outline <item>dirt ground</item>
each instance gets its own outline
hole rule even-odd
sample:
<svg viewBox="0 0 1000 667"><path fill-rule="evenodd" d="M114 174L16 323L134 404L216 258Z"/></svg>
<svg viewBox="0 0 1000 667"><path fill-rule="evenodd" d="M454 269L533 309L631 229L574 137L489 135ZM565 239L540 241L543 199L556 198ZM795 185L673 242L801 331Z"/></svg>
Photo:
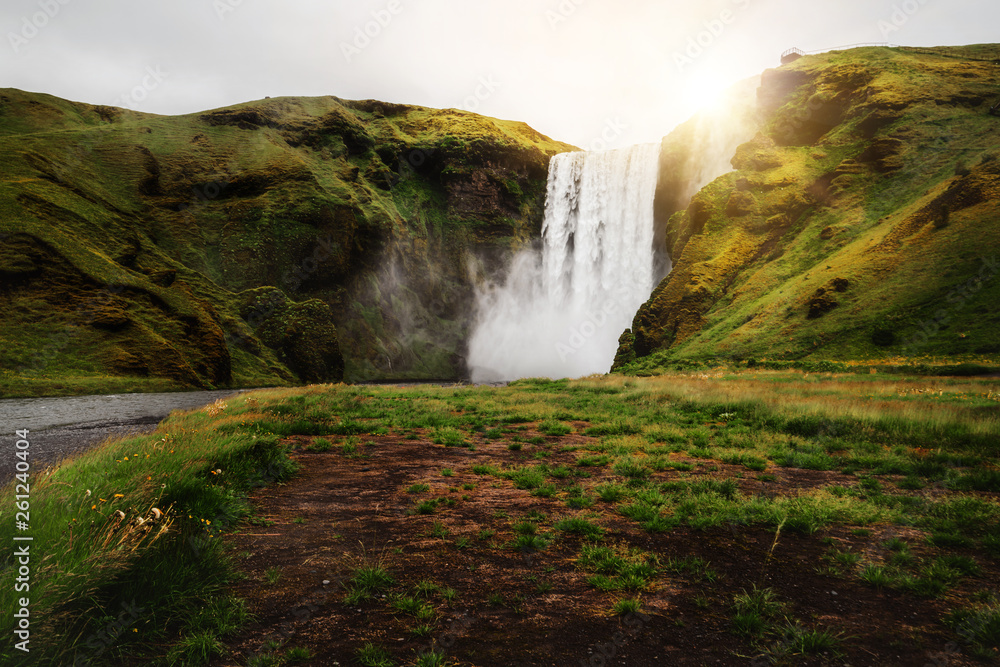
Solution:
<svg viewBox="0 0 1000 667"><path fill-rule="evenodd" d="M700 532L684 526L665 533L648 533L601 501L589 510L572 510L559 498L539 498L505 480L473 474L471 465L529 463L542 446L525 445L523 451L509 451L505 442L474 439L476 450L435 446L422 434L415 440L397 436L365 437L357 452L364 458L349 458L337 447L322 453L304 450L310 438L293 437L301 473L287 484L262 489L253 496L259 517L225 538L233 544L247 578L234 587L257 617L247 630L230 640L231 654L212 665L239 666L276 648L306 647L313 653L309 665L355 665L357 649L369 642L386 647L398 664L413 664L417 653L433 648L446 654L448 664L489 666L644 665L767 665L760 646L732 631L733 596L754 585L773 587L786 605L783 614L791 621L832 631L840 636L841 655L789 655L777 664L814 665L983 665L963 654L955 634L940 621L949 607L944 601L871 588L852 574L838 577L819 573L831 537L836 547L870 556L890 537L908 538L917 557L925 547L919 531L889 526L872 528L869 535L856 534L848 527L827 528L812 536L761 528L737 526ZM591 574L577 566L582 537L551 531L556 518L587 516L607 530L602 544L627 544L667 559L698 555L720 576L712 582L690 573L660 572L641 596L642 612L622 617L611 612L615 600L633 595L596 590L585 581ZM678 457L696 464L689 477L735 478L743 493L768 495L851 481L842 474L770 467L766 482L738 466ZM414 585L425 579L456 590L453 601L430 595L438 616L431 632L419 637L408 632L421 623L389 605L394 592L412 594ZM344 582L357 565L382 563L397 581L387 598L346 606ZM510 546L516 534L511 525L533 510L546 515L538 530L559 535L547 549L526 554ZM549 437L547 464L573 467L578 455L560 448L595 442L586 436ZM418 499L452 498L429 516L411 513ZM985 583L970 577L944 595L965 597ZM589 468L588 485L613 475L608 466ZM774 636L766 642L774 655L795 653ZM676 470L654 473L657 482L678 478ZM429 483L429 492L407 493L408 486ZM269 584L266 571L280 567L281 578ZM992 564L982 577L996 581L996 568ZM581 482L572 478L557 481L561 487ZM443 467L455 471L452 477L441 476ZM486 539L483 530L497 531Z"/></svg>

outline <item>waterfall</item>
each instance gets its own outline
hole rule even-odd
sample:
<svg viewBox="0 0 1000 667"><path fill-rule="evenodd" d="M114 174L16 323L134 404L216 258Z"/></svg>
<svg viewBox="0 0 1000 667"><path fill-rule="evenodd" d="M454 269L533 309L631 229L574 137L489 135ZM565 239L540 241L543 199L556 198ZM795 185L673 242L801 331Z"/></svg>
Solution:
<svg viewBox="0 0 1000 667"><path fill-rule="evenodd" d="M468 363L474 381L509 380L524 377L576 377L608 371L613 361L620 333L629 326L638 307L647 300L663 270L653 249L654 232L653 205L658 174L660 144L651 144L597 153L577 152L555 155L550 162L541 251L529 248L518 252L512 260L504 283L486 285L477 293L477 313L469 345Z"/></svg>

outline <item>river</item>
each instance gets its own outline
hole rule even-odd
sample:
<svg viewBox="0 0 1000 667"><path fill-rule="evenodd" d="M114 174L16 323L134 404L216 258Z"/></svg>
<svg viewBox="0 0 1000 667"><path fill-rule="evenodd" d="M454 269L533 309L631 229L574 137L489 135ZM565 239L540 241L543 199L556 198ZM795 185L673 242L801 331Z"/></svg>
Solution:
<svg viewBox="0 0 1000 667"><path fill-rule="evenodd" d="M32 473L37 474L68 455L81 451L107 438L151 431L174 410L189 410L198 408L240 392L232 390L100 395L74 397L0 399L0 440L3 444L0 454L0 485L9 481L14 475L16 430L29 430L29 453Z"/></svg>

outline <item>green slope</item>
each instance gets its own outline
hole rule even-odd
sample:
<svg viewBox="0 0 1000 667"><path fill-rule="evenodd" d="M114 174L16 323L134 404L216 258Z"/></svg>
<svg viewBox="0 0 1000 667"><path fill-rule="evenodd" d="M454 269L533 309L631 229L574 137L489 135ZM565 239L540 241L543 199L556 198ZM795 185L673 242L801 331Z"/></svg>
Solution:
<svg viewBox="0 0 1000 667"><path fill-rule="evenodd" d="M809 56L765 74L758 95L763 131L739 148L732 161L736 170L712 182L688 201L665 211L662 196L658 201L666 246L675 267L636 315L632 329L623 336L617 366L645 371L676 360L714 357L789 359L884 359L946 356L995 360L1000 348L998 300L1000 296L1000 142L1000 118L987 113L1000 96L1000 77L994 59L1000 60L1000 47L987 45L944 49L867 48ZM661 191L669 193L670 173L661 174Z"/></svg>
<svg viewBox="0 0 1000 667"><path fill-rule="evenodd" d="M510 249L536 233L541 222L548 157L574 147L552 141L523 124L456 111L333 98L274 98L192 115L167 117L72 102L4 88L0 92L0 302L0 390L5 394L61 393L112 388L253 385L393 377L458 378L464 374L462 345L468 325L474 276L497 268Z"/></svg>

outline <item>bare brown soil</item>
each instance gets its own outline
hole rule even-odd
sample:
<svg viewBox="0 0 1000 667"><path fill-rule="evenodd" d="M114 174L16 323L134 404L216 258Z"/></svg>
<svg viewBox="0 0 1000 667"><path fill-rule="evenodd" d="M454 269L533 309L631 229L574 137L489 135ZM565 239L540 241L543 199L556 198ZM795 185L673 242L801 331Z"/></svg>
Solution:
<svg viewBox="0 0 1000 667"><path fill-rule="evenodd" d="M789 656L782 665L982 665L961 653L956 635L940 621L949 607L943 599L921 599L908 594L874 590L851 573L839 577L819 573L827 549L822 536L867 557L886 553L882 543L894 535L909 540L917 557L924 548L920 532L886 525L861 536L842 526L810 536L773 530L741 525L701 532L683 526L670 532L650 534L600 501L592 510L572 510L559 498L538 498L504 480L471 473L473 463L524 463L543 448L526 444L521 452L508 451L505 443L476 439L476 451L432 445L423 435L417 441L390 436L372 438L358 449L366 458L348 458L337 448L321 453L297 450L301 473L287 484L262 489L252 497L261 520L226 538L235 546L245 578L234 591L246 599L257 620L230 642L231 654L213 665L241 666L280 642L281 650L304 646L313 652L309 665L355 665L355 652L368 641L386 647L400 665L414 664L417 652L435 647L454 665L772 665L752 642L732 631L732 597L753 585L773 587L787 605L783 613L790 619L840 634L842 655ZM626 594L597 591L585 581L591 575L577 566L581 537L562 534L543 552L522 553L509 546L515 536L511 525L532 510L546 514L539 531L549 531L555 519L595 512L606 533L603 544L625 543L666 559L694 555L705 559L720 576L714 583L686 573L661 572L642 595L642 614L623 617L612 614L613 603ZM438 614L432 635L418 638L407 632L421 624L414 617L392 610L388 597L354 606L344 604L344 582L358 565L382 562L398 582L391 592L412 594L415 583L426 579L458 591L451 603L431 595ZM774 481L761 482L740 467L693 459L692 477L737 478L743 493L784 493L851 480L839 473L769 468ZM547 438L553 446L545 463L573 466L577 455L559 448L593 442L589 437ZM431 515L410 514L418 499L453 498ZM985 583L970 578L944 595L966 597ZM587 485L614 474L605 467L591 469ZM264 572L276 566L282 573L276 584L268 583ZM447 538L430 536L435 521L447 528ZM408 486L429 483L429 493L407 493ZM676 471L655 473L657 482L677 478ZM288 442L304 448L311 439L298 436ZM991 564L984 578L996 580L996 567ZM440 475L443 467L455 470L453 478ZM482 530L494 530L497 534L480 540ZM563 479L559 485L579 484L578 479ZM468 537L467 547L455 542Z"/></svg>

